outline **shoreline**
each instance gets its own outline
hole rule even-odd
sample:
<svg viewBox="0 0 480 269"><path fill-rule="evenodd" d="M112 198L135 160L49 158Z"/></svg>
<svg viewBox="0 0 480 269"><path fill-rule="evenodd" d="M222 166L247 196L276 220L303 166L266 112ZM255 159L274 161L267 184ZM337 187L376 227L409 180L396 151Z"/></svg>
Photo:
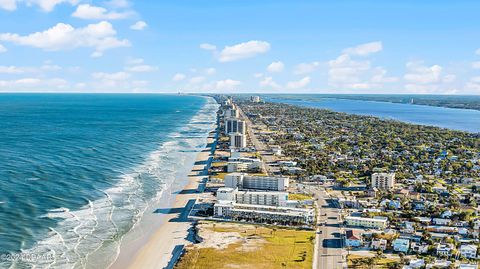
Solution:
<svg viewBox="0 0 480 269"><path fill-rule="evenodd" d="M196 199L200 193L197 190L199 186L208 175L208 170L211 159L211 154L215 148L218 129L217 121L216 120L214 129L209 132L206 141L206 146L197 155L193 166L187 176L189 181L186 184L175 189L171 189L169 193L164 194L166 202L161 208L157 208L154 215L150 216L152 223L131 236L138 235L138 238L132 238L128 241L128 245L122 246L116 260L108 267L112 269L135 268L164 268L169 264L175 253L178 253L178 249L191 242L187 239L189 235L189 231L195 221L188 219L188 215L192 201Z"/></svg>

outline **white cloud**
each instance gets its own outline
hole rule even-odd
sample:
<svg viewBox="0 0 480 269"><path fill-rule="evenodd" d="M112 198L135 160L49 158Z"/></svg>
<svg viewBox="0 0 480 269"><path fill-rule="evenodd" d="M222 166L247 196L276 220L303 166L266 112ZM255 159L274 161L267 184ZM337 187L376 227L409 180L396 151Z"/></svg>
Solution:
<svg viewBox="0 0 480 269"><path fill-rule="evenodd" d="M16 4L16 0L0 0L0 8L5 10L10 11L16 10L17 6Z"/></svg>
<svg viewBox="0 0 480 269"><path fill-rule="evenodd" d="M76 11L71 15L74 17L83 19L94 20L112 20L123 19L127 18L132 15L132 12L117 12L113 11L109 12L106 8L95 6L88 4L82 4L77 7Z"/></svg>
<svg viewBox="0 0 480 269"><path fill-rule="evenodd" d="M358 61L352 60L348 54L342 54L334 60L328 61L329 69L328 75L329 77L329 84L338 87L344 87L348 84L358 83L360 80L359 76L364 72L370 70L370 61Z"/></svg>
<svg viewBox="0 0 480 269"><path fill-rule="evenodd" d="M206 50L216 50L216 46L208 43L202 43L201 45L200 43L200 48Z"/></svg>
<svg viewBox="0 0 480 269"><path fill-rule="evenodd" d="M443 69L440 65L425 66L420 62L408 62L406 65L408 72L404 77L404 79L412 83L425 84L440 82L442 70Z"/></svg>
<svg viewBox="0 0 480 269"><path fill-rule="evenodd" d="M186 77L186 75L181 73L178 73L174 75L172 79L174 81L181 81L185 79Z"/></svg>
<svg viewBox="0 0 480 269"><path fill-rule="evenodd" d="M382 42L378 41L374 42L372 42L363 44L353 47L345 49L343 52L345 54L360 56L367 56L367 55L381 51L383 48Z"/></svg>
<svg viewBox="0 0 480 269"><path fill-rule="evenodd" d="M472 77L469 82L465 85L465 89L468 90L475 92L473 93L479 94L480 92L480 76L475 76L477 77Z"/></svg>
<svg viewBox="0 0 480 269"><path fill-rule="evenodd" d="M125 80L129 78L130 78L130 74L126 72L107 73L103 72L97 72L92 74L92 77L96 79L105 80L117 81L121 80Z"/></svg>
<svg viewBox="0 0 480 269"><path fill-rule="evenodd" d="M24 3L28 6L34 6L32 5L38 6L43 10L41 11L50 12L56 7L54 6L64 3L68 3L72 5L77 5L79 1L80 0L0 0L0 8L9 11L13 11L17 9L17 4L20 3Z"/></svg>
<svg viewBox="0 0 480 269"><path fill-rule="evenodd" d="M267 71L273 73L277 72L281 72L283 71L285 66L284 66L283 62L279 61L275 61L277 62L272 62L271 64L267 66Z"/></svg>
<svg viewBox="0 0 480 269"><path fill-rule="evenodd" d="M405 88L407 91L415 93L451 93L458 90L451 88L453 87L451 83L456 80L456 76L452 74L445 74L442 66L438 65L426 66L423 62L419 61L411 61L406 63L407 72L404 76L405 82L406 80Z"/></svg>
<svg viewBox="0 0 480 269"><path fill-rule="evenodd" d="M262 73L256 73L253 75L255 78L259 78L263 77L264 74Z"/></svg>
<svg viewBox="0 0 480 269"><path fill-rule="evenodd" d="M480 48L476 50L475 54L480 55Z"/></svg>
<svg viewBox="0 0 480 269"><path fill-rule="evenodd" d="M216 73L216 69L214 68L207 68L206 70L205 68L205 73L208 75L214 75Z"/></svg>
<svg viewBox="0 0 480 269"><path fill-rule="evenodd" d="M148 26L146 22L144 21L137 21L136 23L130 26L130 29L140 31L144 29Z"/></svg>
<svg viewBox="0 0 480 269"><path fill-rule="evenodd" d="M190 79L190 83L195 84L197 84L203 82L205 79L205 77L201 76L195 76L197 77L193 77Z"/></svg>
<svg viewBox="0 0 480 269"><path fill-rule="evenodd" d="M140 65L144 63L144 59L140 58L128 58L127 60L127 64L130 65Z"/></svg>
<svg viewBox="0 0 480 269"><path fill-rule="evenodd" d="M25 68L18 67L14 66L0 66L0 74L21 74L26 72Z"/></svg>
<svg viewBox="0 0 480 269"><path fill-rule="evenodd" d="M310 83L310 77L308 76L305 77L297 81L292 81L287 83L287 88L290 89L298 89L302 88L306 86Z"/></svg>
<svg viewBox="0 0 480 269"><path fill-rule="evenodd" d="M473 62L472 64L472 68L475 69L480 69L480 61L476 61L478 62Z"/></svg>
<svg viewBox="0 0 480 269"><path fill-rule="evenodd" d="M126 8L130 6L129 2L126 0L111 0L105 3L105 4L110 7L115 8Z"/></svg>
<svg viewBox="0 0 480 269"><path fill-rule="evenodd" d="M216 82L215 85L216 90L233 90L241 84L241 82L236 80L228 79L224 80L221 80Z"/></svg>
<svg viewBox="0 0 480 269"><path fill-rule="evenodd" d="M265 53L270 50L270 43L263 41L252 40L247 42L242 43L231 46L227 46L220 52L219 59L220 62L230 62L242 59L253 57L259 54Z"/></svg>
<svg viewBox="0 0 480 269"><path fill-rule="evenodd" d="M62 67L52 64L51 63L51 62L46 61L42 66L38 67L28 67L8 66L0 66L0 74L14 74L33 73L38 73L56 71L62 70Z"/></svg>
<svg viewBox="0 0 480 269"><path fill-rule="evenodd" d="M315 61L316 62L306 63L301 63L295 66L294 70L294 74L297 75L308 74L316 70L319 65L319 62Z"/></svg>
<svg viewBox="0 0 480 269"><path fill-rule="evenodd" d="M0 44L0 53L3 53L7 51L7 47L6 49L3 45Z"/></svg>
<svg viewBox="0 0 480 269"><path fill-rule="evenodd" d="M145 64L141 64L143 65L136 65L125 67L126 71L133 72L142 73L149 72L153 72L158 70L158 67Z"/></svg>
<svg viewBox="0 0 480 269"><path fill-rule="evenodd" d="M83 28L75 28L69 24L59 23L53 27L41 32L37 32L23 36L13 33L4 33L0 34L0 41L6 41L25 46L29 46L49 51L69 50L82 47L94 48L95 50L91 57L97 57L102 56L104 51L114 48L130 46L130 42L125 39L121 40L116 37L116 32L112 25L109 22L103 21L96 24L90 24Z"/></svg>
<svg viewBox="0 0 480 269"><path fill-rule="evenodd" d="M72 5L77 5L80 0L26 0L27 5L38 5L43 11L47 12L51 12L55 7L57 5L64 3L68 3ZM21 2L19 1L17 0L17 2Z"/></svg>
<svg viewBox="0 0 480 269"><path fill-rule="evenodd" d="M53 78L43 79L31 77L26 77L28 78L24 78L13 80L0 80L0 91L55 91L61 89L66 89L68 85L67 81L61 78Z"/></svg>
<svg viewBox="0 0 480 269"><path fill-rule="evenodd" d="M386 83L390 83L397 82L399 78L395 77L390 77L386 76L387 72L384 68L380 67L376 67L378 68L375 68L374 73L371 79L371 82L376 83L382 83L380 84Z"/></svg>
<svg viewBox="0 0 480 269"><path fill-rule="evenodd" d="M270 87L276 89L280 88L281 86L277 83L274 81L272 77L266 77L261 81L260 81L259 85L262 87Z"/></svg>

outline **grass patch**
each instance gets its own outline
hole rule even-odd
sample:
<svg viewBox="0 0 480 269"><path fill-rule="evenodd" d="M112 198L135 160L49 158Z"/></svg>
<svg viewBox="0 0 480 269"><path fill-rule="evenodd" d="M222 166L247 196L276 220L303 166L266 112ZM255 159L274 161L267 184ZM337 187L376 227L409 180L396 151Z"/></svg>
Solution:
<svg viewBox="0 0 480 269"><path fill-rule="evenodd" d="M225 173L221 172L222 173L217 173L216 175L212 175L213 178L218 178L222 180L226 179L225 178L225 175L229 173Z"/></svg>
<svg viewBox="0 0 480 269"><path fill-rule="evenodd" d="M200 229L208 229L213 232L217 233L226 232L237 232L241 237L246 239L255 237L261 239L262 243L257 244L253 250L247 250L243 251L241 247L244 242L237 242L229 244L227 248L221 249L211 248L189 247L175 268L180 269L202 269L231 268L255 268L270 269L285 268L302 269L311 268L314 239L314 231L309 231L288 229L249 225L226 223L212 222L201 222L205 225Z"/></svg>
<svg viewBox="0 0 480 269"><path fill-rule="evenodd" d="M290 200L311 200L312 198L312 196L307 194L295 193L291 193L290 192L288 200L289 199Z"/></svg>
<svg viewBox="0 0 480 269"><path fill-rule="evenodd" d="M348 265L348 268L356 268L360 269L367 268L388 268L388 265L392 263L399 262L399 259L385 258L368 257L359 255L351 254L348 257L347 261ZM371 259L370 263L367 261Z"/></svg>

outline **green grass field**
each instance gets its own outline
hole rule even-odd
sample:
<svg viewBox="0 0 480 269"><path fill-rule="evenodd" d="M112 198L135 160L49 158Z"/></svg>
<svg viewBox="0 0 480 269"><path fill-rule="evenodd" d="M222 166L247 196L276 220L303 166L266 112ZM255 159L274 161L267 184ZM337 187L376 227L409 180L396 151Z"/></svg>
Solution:
<svg viewBox="0 0 480 269"><path fill-rule="evenodd" d="M312 264L312 256L314 240L314 231L308 231L258 226L237 224L227 223L216 223L214 228L214 222L203 222L207 228L216 233L227 232L237 232L243 238L258 238L263 241L254 246L254 249L241 250L242 242L238 242L232 243L223 249L209 248L189 247L175 268L180 269L206 269L229 268L253 268L272 269L283 268L304 269L311 268Z"/></svg>

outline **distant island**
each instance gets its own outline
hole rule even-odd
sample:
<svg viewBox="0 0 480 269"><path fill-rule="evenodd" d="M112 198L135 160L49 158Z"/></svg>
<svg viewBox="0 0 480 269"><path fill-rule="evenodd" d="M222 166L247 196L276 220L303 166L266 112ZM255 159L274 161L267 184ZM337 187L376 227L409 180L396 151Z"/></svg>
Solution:
<svg viewBox="0 0 480 269"><path fill-rule="evenodd" d="M289 94L287 95L282 95L282 98L286 98L294 100L299 99L313 101L318 101L322 98L328 98L343 99L367 101L373 101L409 104L424 105L442 107L464 109L480 110L480 96L456 95L407 95L385 94L326 94L304 95Z"/></svg>

